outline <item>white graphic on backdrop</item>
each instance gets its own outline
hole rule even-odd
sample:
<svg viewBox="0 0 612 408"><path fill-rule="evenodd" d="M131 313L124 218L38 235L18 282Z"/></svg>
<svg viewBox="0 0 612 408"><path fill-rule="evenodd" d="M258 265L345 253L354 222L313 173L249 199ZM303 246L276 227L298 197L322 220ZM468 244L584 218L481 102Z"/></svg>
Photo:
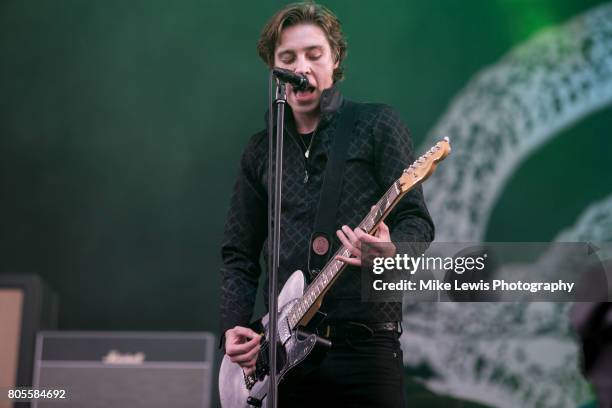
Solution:
<svg viewBox="0 0 612 408"><path fill-rule="evenodd" d="M448 110L432 130L424 145L428 146L442 135L450 135L454 152L424 187L428 205L436 223L436 240L440 242L477 242L483 239L489 218L498 196L515 169L541 145L550 141L564 129L583 118L612 103L612 6L608 3L576 17L564 25L541 32L526 43L512 50L496 64L479 72L452 102ZM406 365L427 364L436 375L424 381L431 390L502 407L574 407L589 396L578 367L578 348L571 336L567 319L567 304L551 303L513 304L469 303L407 304L404 313L405 334L402 338ZM587 208L575 225L559 235L556 240L609 240L612 234L612 197Z"/></svg>

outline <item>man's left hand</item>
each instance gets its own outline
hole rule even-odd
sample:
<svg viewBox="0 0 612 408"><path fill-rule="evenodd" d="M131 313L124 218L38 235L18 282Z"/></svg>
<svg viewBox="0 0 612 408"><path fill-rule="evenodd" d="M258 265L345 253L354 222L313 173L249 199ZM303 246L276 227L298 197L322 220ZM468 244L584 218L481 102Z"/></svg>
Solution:
<svg viewBox="0 0 612 408"><path fill-rule="evenodd" d="M336 256L336 259L340 260L350 265L361 266L361 246L363 242L374 244L384 243L386 245L380 245L381 253L376 256L391 257L395 256L396 248L391 242L390 234L388 226L382 221L378 227L374 235L371 235L359 228L352 229L345 224L341 230L337 230L336 234L344 246L350 250L351 257Z"/></svg>

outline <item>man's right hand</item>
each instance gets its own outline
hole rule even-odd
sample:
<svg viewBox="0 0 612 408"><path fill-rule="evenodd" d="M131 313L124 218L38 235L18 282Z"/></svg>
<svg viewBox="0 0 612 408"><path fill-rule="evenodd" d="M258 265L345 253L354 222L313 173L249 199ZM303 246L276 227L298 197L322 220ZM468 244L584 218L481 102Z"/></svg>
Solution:
<svg viewBox="0 0 612 408"><path fill-rule="evenodd" d="M238 326L233 327L235 328L229 329L225 333L225 350L231 361L238 364L243 368L246 375L252 374L255 370L255 365L260 347L260 342L261 336L249 328Z"/></svg>

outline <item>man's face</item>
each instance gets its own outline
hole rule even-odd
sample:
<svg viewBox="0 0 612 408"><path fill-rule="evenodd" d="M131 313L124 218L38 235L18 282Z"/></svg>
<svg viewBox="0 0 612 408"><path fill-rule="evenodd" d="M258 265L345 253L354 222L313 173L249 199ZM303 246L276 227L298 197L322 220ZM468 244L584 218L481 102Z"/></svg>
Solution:
<svg viewBox="0 0 612 408"><path fill-rule="evenodd" d="M287 101L295 113L313 113L318 109L322 91L333 86L333 72L338 67L338 63L334 61L329 43L323 31L318 26L311 24L298 24L282 30L280 41L275 50L275 66L291 70L306 75L312 88L304 91L294 92L291 86L287 85Z"/></svg>

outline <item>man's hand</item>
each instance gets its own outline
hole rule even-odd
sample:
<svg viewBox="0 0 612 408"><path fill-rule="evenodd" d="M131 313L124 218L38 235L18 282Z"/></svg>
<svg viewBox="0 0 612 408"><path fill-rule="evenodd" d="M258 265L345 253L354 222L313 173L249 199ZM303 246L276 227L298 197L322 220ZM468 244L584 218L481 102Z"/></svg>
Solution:
<svg viewBox="0 0 612 408"><path fill-rule="evenodd" d="M352 229L345 225L339 230L336 233L342 244L351 251L351 257L347 257L337 256L336 259L340 260L350 265L361 266L361 246L363 242L375 244L380 243L384 243L387 245L380 245L381 253L375 256L390 257L395 256L396 250L395 245L391 244L390 232L386 224L381 222L374 235L367 234L360 228Z"/></svg>
<svg viewBox="0 0 612 408"><path fill-rule="evenodd" d="M225 333L225 345L226 353L230 358L231 361L238 364L243 368L246 375L252 374L255 370L255 366L260 348L261 335L258 334L251 329L239 326L235 326L234 328L228 329Z"/></svg>

